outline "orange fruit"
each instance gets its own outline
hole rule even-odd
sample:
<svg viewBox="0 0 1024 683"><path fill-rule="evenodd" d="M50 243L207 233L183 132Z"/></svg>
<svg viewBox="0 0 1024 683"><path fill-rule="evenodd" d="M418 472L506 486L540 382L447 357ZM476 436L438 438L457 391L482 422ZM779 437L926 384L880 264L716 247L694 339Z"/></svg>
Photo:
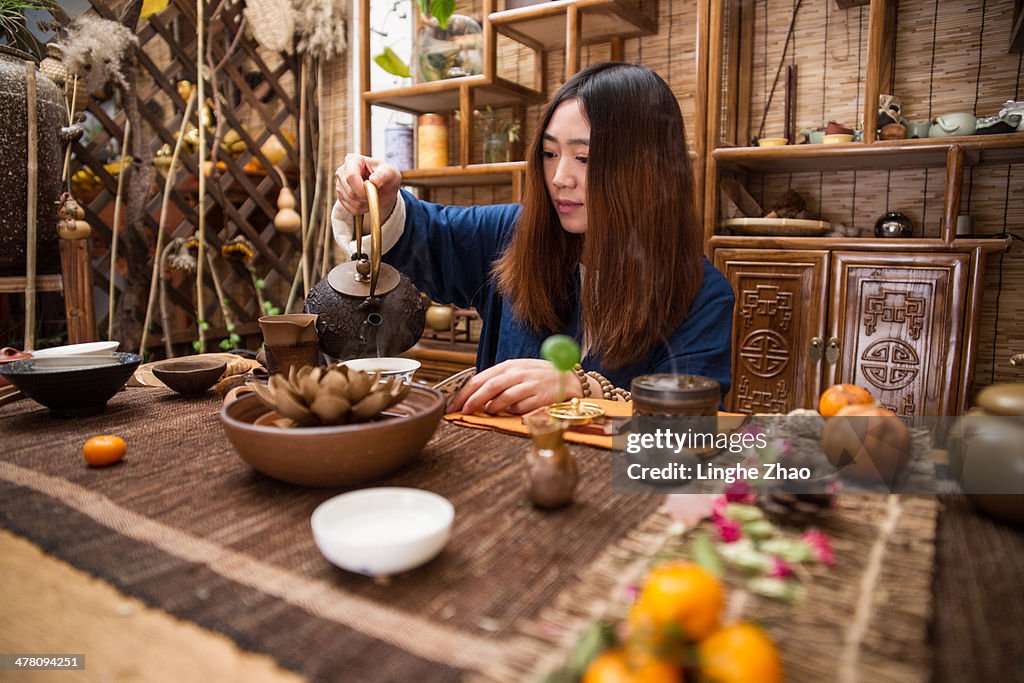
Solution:
<svg viewBox="0 0 1024 683"><path fill-rule="evenodd" d="M682 683L683 678L680 670L668 662L655 658L648 658L638 665L631 665L622 650L611 650L603 653L593 660L583 676L582 683Z"/></svg>
<svg viewBox="0 0 1024 683"><path fill-rule="evenodd" d="M724 598L722 585L717 578L699 565L689 562L672 562L658 567L650 573L630 614L629 621L631 634L640 642L650 639L655 647L666 645L665 641L679 635L686 640L701 640L717 628Z"/></svg>
<svg viewBox="0 0 1024 683"><path fill-rule="evenodd" d="M822 416L831 417L837 414L839 410L847 406L861 404L875 404L875 398L863 387L852 384L837 384L830 387L821 395L819 403L819 411Z"/></svg>
<svg viewBox="0 0 1024 683"><path fill-rule="evenodd" d="M777 683L783 681L783 675L781 659L775 644L759 626L749 622L741 622L723 628L715 632L698 644L698 672L701 680L710 683Z"/></svg>
<svg viewBox="0 0 1024 683"><path fill-rule="evenodd" d="M127 448L126 442L120 437L113 435L100 435L89 438L83 447L83 457L89 465L95 467L107 466L120 461L125 455Z"/></svg>

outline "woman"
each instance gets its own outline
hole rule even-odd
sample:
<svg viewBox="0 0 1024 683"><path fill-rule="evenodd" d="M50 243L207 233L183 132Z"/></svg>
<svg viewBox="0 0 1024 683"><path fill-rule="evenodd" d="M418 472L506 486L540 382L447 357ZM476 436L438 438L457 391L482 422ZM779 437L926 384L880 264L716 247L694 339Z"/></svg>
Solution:
<svg viewBox="0 0 1024 683"><path fill-rule="evenodd" d="M478 372L449 403L451 410L524 413L562 399L556 371L538 356L541 342L552 333L567 333L582 344L583 364L566 384L568 396L619 397L635 376L664 372L699 374L719 380L724 395L730 384L730 344L734 295L726 279L702 256L702 236L696 213L695 189L679 105L666 83L646 67L606 62L584 69L563 85L546 108L528 154L523 205L447 207L422 202L400 188L402 175L394 167L375 159L349 153L336 175L337 202L332 215L335 238L350 255L355 249L348 215L368 211L363 181L367 178L378 187L384 226L384 260L403 272L436 301L476 308L483 322L477 357Z"/></svg>

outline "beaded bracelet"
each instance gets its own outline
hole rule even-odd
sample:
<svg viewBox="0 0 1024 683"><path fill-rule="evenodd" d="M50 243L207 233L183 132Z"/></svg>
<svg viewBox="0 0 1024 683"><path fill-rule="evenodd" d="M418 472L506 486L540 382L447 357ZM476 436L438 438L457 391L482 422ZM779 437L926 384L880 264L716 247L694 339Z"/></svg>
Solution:
<svg viewBox="0 0 1024 683"><path fill-rule="evenodd" d="M572 370L581 383L582 388L583 398L589 398L591 395L591 391L588 380L587 374L579 363L578 363L573 366Z"/></svg>
<svg viewBox="0 0 1024 683"><path fill-rule="evenodd" d="M591 397L591 392L587 378L588 376L592 379L600 386L603 399L611 401L631 401L631 394L629 391L616 387L605 377L600 373L596 371L584 371L580 364L576 364L573 368L573 371L579 379L583 388L583 392L584 398Z"/></svg>

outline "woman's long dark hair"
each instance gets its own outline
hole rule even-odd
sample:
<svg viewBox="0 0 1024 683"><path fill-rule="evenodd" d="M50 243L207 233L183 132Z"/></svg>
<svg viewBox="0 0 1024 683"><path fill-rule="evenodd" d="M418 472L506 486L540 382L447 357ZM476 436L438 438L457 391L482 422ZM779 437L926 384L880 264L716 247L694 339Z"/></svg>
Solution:
<svg viewBox="0 0 1024 683"><path fill-rule="evenodd" d="M601 63L580 71L562 86L546 108L529 148L522 214L509 246L493 268L499 288L517 316L542 333L560 330L572 306L572 287L579 263L583 265L581 322L592 353L600 353L604 366L618 367L641 359L681 324L702 284L702 235L697 217L694 179L686 144L683 120L677 101L668 85L649 68L621 63ZM591 127L586 192L588 227L584 234L571 234L563 230L545 184L542 155L544 134L558 105L577 97Z"/></svg>

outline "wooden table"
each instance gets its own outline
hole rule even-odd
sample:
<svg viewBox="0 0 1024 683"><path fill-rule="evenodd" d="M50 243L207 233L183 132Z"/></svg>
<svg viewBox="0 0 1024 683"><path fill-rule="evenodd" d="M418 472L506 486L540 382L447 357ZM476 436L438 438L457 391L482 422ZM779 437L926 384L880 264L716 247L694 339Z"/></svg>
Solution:
<svg viewBox="0 0 1024 683"><path fill-rule="evenodd" d="M168 612L139 601L137 585L118 590L121 579L102 581L56 557L65 551L45 537L39 542L48 552L10 529L25 524L23 517L12 521L0 517L0 583L0 653L86 653L88 665L82 680L134 679L155 680L294 680L296 676L273 657L248 651L238 643L216 629L203 627L174 607ZM946 496L939 518L932 637L935 681L990 680L1024 680L1021 634L1024 630L1024 602L1019 589L1024 570L1024 533L978 514L959 497ZM160 389L134 389L115 397L107 414L84 421L55 421L29 400L0 408L0 428L7 450L0 457L0 465L26 462L22 456L37 443L79 444L94 433L131 430L132 421L161 410L194 410L196 431L205 433L212 452L225 452L215 417L216 399L211 395L188 406ZM518 454L527 445L523 439L442 425L421 464L398 476L400 482L454 454L461 458L475 456L459 448L478 448L481 443L504 444L510 471L494 480L496 509L518 495L513 491L501 494L503 478L518 478ZM166 444L149 451L138 441L130 440L129 459L145 460L171 486L186 464L181 449L190 449L199 437L188 434L175 450ZM599 513L585 492L599 489L607 452L575 447L584 473L584 501L569 514ZM72 473L82 488L104 491L130 505L132 494L107 488L118 469ZM624 516L639 520L658 505L655 500L621 501ZM510 503L506 510L524 520L559 520ZM337 577L344 572L327 568L324 575L347 589L349 577ZM239 471L234 473L247 485L262 486L258 475ZM10 680L55 680L51 672L28 676L21 672ZM229 460L218 463L215 477L242 464ZM77 458L71 447L51 453L54 458ZM373 678L371 670L350 671L353 679ZM61 511L53 509L53 524L61 525ZM302 672L302 665L290 660L283 665ZM51 463L50 475L68 466ZM608 531L602 542L622 534ZM460 551L458 542L444 553ZM287 490L269 487L285 497ZM196 451L195 458L213 457ZM37 425L28 437L27 425ZM51 514L44 505L38 514ZM335 493L325 489L321 498ZM391 588L401 591L401 581Z"/></svg>

